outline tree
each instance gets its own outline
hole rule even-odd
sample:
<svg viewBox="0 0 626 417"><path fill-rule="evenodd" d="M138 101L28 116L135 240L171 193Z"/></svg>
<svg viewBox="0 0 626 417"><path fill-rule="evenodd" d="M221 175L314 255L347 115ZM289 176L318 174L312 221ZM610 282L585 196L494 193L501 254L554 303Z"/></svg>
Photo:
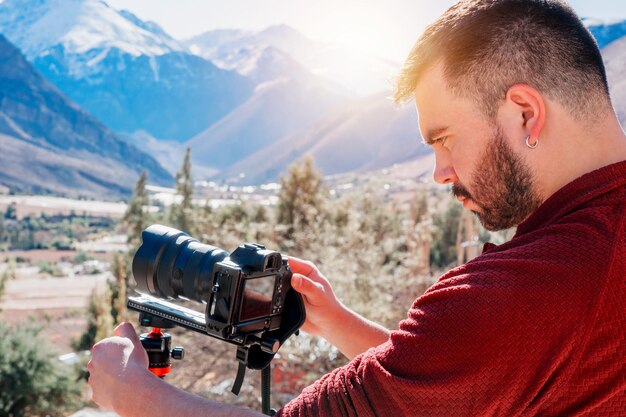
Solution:
<svg viewBox="0 0 626 417"><path fill-rule="evenodd" d="M446 211L437 213L433 216L434 236L434 243L431 248L431 264L437 267L446 267L455 264L457 260L456 246L457 242L457 236L459 221L462 215L462 206L451 200Z"/></svg>
<svg viewBox="0 0 626 417"><path fill-rule="evenodd" d="M76 377L73 373L73 368L63 365L51 351L46 342L38 336L39 329L28 326L17 326L11 329L7 324L0 323L0 384L0 415L18 417L38 415L57 416L63 416L67 410L76 406L80 398L80 387Z"/></svg>
<svg viewBox="0 0 626 417"><path fill-rule="evenodd" d="M15 259L12 258L8 260L5 271L3 273L0 277L0 302L4 294L6 288L6 284L9 280L13 280L16 278L16 274L15 270L16 266L15 263Z"/></svg>
<svg viewBox="0 0 626 417"><path fill-rule="evenodd" d="M120 323L123 321L127 321L128 317L126 305L127 300L126 299L131 275L128 267L131 260L129 254L115 252L112 258L111 265L111 270L115 278L115 281L109 283L111 292L111 299L112 303L111 308L111 313L115 323Z"/></svg>
<svg viewBox="0 0 626 417"><path fill-rule="evenodd" d="M89 350L97 341L112 335L113 326L114 321L111 312L112 303L110 290L108 288L103 292L92 291L87 312L88 318L87 328L79 340L73 342L73 348L77 350Z"/></svg>
<svg viewBox="0 0 626 417"><path fill-rule="evenodd" d="M324 213L327 197L326 189L323 184L323 178L320 172L315 169L312 156L307 156L303 162L299 161L290 166L287 177L281 177L281 189L278 197L277 218L278 222L288 226L288 237L297 229L306 229L319 221Z"/></svg>
<svg viewBox="0 0 626 417"><path fill-rule="evenodd" d="M190 147L187 147L185 157L180 171L176 175L176 180L177 194L181 199L180 203L176 203L171 206L170 219L173 226L192 235L193 233L193 205L192 201L193 193L193 186L191 172L191 164Z"/></svg>
<svg viewBox="0 0 626 417"><path fill-rule="evenodd" d="M7 207L7 211L4 214L4 218L7 219L13 220L17 220L17 211L16 207L17 207L15 202L13 202Z"/></svg>
<svg viewBox="0 0 626 417"><path fill-rule="evenodd" d="M127 241L132 247L139 246L142 231L148 226L148 220L144 208L148 203L148 199L146 189L147 174L145 170L141 175L135 187L133 195L130 201L124 216L124 220L128 227L128 232Z"/></svg>
<svg viewBox="0 0 626 417"><path fill-rule="evenodd" d="M0 251L2 248L2 243L4 240L4 236L5 228L4 224L3 215L1 211L0 213Z"/></svg>

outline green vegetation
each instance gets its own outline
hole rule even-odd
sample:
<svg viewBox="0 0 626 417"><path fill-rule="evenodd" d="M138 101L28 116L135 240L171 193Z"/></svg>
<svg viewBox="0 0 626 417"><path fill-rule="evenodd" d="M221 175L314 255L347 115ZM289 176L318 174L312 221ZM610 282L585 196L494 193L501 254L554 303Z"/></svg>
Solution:
<svg viewBox="0 0 626 417"><path fill-rule="evenodd" d="M72 344L76 350L90 349L95 342L111 334L114 325L122 321L135 321L126 310L126 300L135 285L131 270L132 257L141 240L141 233L149 224L158 223L182 229L202 242L231 251L244 242L258 242L273 250L313 261L331 281L337 295L346 305L390 328L396 328L415 299L425 291L444 270L457 264L459 243L462 208L444 191L434 191L426 185L417 188L412 197L401 204L394 201L378 186L362 186L339 197L332 196L310 157L295 163L281 180L281 188L276 206L244 203L215 208L193 204L190 152L189 148L177 177L178 201L169 208L156 213L146 212L149 202L146 190L147 174L140 175L122 222L73 216L64 216L15 219L15 209L4 214L0 231L0 245L13 249L68 247L75 241L94 233L109 233L113 230L126 234L131 251L114 253L110 261L111 279L106 290L92 293L87 312L87 326L83 335ZM332 346L320 339L301 334L282 348L276 365L292 375L275 390L291 396L324 373L345 363L346 359ZM207 362L207 373L232 362L231 356L213 355L215 359ZM206 337L181 330L178 335L195 342L198 349L206 347ZM257 406L256 390L237 399L241 405ZM504 236L490 234L480 229L479 241L491 240L500 243ZM40 270L55 275L54 264L41 263ZM84 252L74 257L75 264L89 260Z"/></svg>
<svg viewBox="0 0 626 417"><path fill-rule="evenodd" d="M127 242L132 246L138 246L141 238L141 232L149 225L143 208L148 205L148 198L146 192L147 173L143 171L136 185L131 199L124 217L124 221L128 227Z"/></svg>
<svg viewBox="0 0 626 417"><path fill-rule="evenodd" d="M12 279L15 279L15 261L12 259L7 263L6 268L0 277L0 302L2 301L4 294L7 282ZM0 307L0 313L2 310Z"/></svg>
<svg viewBox="0 0 626 417"><path fill-rule="evenodd" d="M63 416L67 410L76 409L80 396L80 386L73 368L62 364L50 350L45 341L38 336L39 331L35 328L27 326L19 326L12 328L5 324L0 323L0 384L0 415L13 417L32 416Z"/></svg>
<svg viewBox="0 0 626 417"><path fill-rule="evenodd" d="M114 322L111 312L112 299L110 290L108 288L103 292L94 291L90 298L87 313L87 327L85 331L78 340L73 341L72 346L76 351L86 350L90 350L96 342L106 337L111 336L113 332Z"/></svg>
<svg viewBox="0 0 626 417"><path fill-rule="evenodd" d="M39 262L39 272L50 275L50 276L55 277L60 277L64 275L63 271L62 271L56 263L54 263L46 261L41 261L43 262Z"/></svg>
<svg viewBox="0 0 626 417"><path fill-rule="evenodd" d="M181 170L176 175L176 183L177 193L181 200L170 207L170 222L172 226L191 235L195 233L194 226L194 218L192 198L191 158L189 147L187 147L186 152Z"/></svg>
<svg viewBox="0 0 626 417"><path fill-rule="evenodd" d="M60 250L71 249L74 242L83 240L90 235L102 231L109 231L113 229L115 224L115 220L104 218L83 216L75 214L50 216L45 214L39 216L27 217L18 220L15 216L15 209L10 207L0 218L0 249L13 250L54 249Z"/></svg>

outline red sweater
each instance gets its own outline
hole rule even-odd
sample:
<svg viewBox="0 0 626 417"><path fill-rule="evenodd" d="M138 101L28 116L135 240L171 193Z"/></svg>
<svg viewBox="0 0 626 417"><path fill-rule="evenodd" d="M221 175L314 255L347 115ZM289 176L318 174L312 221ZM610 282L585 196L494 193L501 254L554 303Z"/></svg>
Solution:
<svg viewBox="0 0 626 417"><path fill-rule="evenodd" d="M278 412L278 416L443 416L448 417L471 416L626 416L626 160L588 174L572 182L553 195L519 226L513 240L499 246L487 244L481 256L445 274L415 302L403 321L387 342L360 355L347 365L326 375Z"/></svg>

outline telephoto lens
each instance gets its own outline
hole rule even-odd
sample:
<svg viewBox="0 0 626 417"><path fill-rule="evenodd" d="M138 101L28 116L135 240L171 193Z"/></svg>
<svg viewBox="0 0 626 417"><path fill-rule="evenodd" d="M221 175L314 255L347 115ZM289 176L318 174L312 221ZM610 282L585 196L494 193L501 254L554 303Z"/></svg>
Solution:
<svg viewBox="0 0 626 417"><path fill-rule="evenodd" d="M161 225L152 225L143 231L142 236L143 243L134 256L132 268L138 291L162 298L180 298L194 300L200 302L208 302L210 296L212 283L212 272L216 263L220 262L229 256L229 253L217 247L202 243L181 231Z"/></svg>

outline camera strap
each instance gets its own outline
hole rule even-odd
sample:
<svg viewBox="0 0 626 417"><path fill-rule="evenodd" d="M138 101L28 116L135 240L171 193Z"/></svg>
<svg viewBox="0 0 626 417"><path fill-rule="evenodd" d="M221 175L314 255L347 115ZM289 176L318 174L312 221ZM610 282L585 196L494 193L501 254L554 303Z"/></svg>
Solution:
<svg viewBox="0 0 626 417"><path fill-rule="evenodd" d="M262 376L261 384L262 408L262 413L266 415L273 416L276 411L270 408L271 363L271 359L261 370ZM238 367L237 374L231 390L235 395L239 395L243 382L245 378L246 368L249 367L248 359L250 351L248 347L238 347L237 352L237 358L239 362Z"/></svg>
<svg viewBox="0 0 626 417"><path fill-rule="evenodd" d="M239 395L239 393L245 378L246 369L248 366L248 357L249 351L248 347L238 347L237 350L236 356L239 363L236 377L232 387L231 392L236 395Z"/></svg>
<svg viewBox="0 0 626 417"><path fill-rule="evenodd" d="M231 390L233 394L238 395L242 386L243 382L245 378L246 369L246 365L242 363L239 363L239 364L236 377L233 386Z"/></svg>

